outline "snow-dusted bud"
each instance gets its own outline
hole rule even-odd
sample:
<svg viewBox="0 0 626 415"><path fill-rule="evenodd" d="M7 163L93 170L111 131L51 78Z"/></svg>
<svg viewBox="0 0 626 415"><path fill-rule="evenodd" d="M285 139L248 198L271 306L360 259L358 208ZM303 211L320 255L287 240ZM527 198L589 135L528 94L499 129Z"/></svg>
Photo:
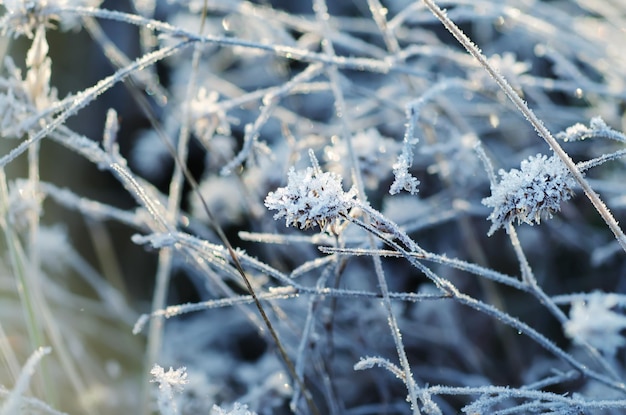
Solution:
<svg viewBox="0 0 626 415"><path fill-rule="evenodd" d="M353 206L356 193L354 188L347 192L342 189L342 177L332 172L322 172L314 155L310 152L311 157L314 167L310 167L303 171L296 171L293 167L289 170L287 186L279 188L274 192L270 192L265 199L265 204L269 209L279 211L274 215L275 219L286 217L286 226L292 225L305 229L318 225L323 230L335 231L337 225L341 219L341 215L346 215Z"/></svg>
<svg viewBox="0 0 626 415"><path fill-rule="evenodd" d="M565 165L556 155L549 157L540 154L533 156L521 162L520 170L514 169L507 172L500 170L501 181L492 185L492 195L482 200L483 205L495 208L488 218L493 223L487 235L492 235L499 227L505 227L516 219L518 223L539 224L542 218L551 218L554 213L559 211L561 203L569 199L573 194L574 179Z"/></svg>

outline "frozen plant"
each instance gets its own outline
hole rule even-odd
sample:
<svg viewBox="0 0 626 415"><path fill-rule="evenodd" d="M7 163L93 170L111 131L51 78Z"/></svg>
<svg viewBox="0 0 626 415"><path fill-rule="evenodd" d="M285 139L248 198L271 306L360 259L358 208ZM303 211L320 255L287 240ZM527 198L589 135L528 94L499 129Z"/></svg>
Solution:
<svg viewBox="0 0 626 415"><path fill-rule="evenodd" d="M331 172L322 172L318 162L313 152L309 151L310 156L313 167L308 167L303 171L296 171L294 167L289 169L287 186L279 188L275 191L269 193L265 199L265 205L271 210L278 210L273 219L286 218L286 226L296 226L304 230L318 225L323 232L338 233L340 223L354 205L353 201L356 195L356 189L352 188L347 192L342 189L342 178L338 174Z"/></svg>
<svg viewBox="0 0 626 415"><path fill-rule="evenodd" d="M565 165L554 155L550 157L539 154L521 162L520 169L513 169L509 171L499 170L500 182L492 183L491 196L483 199L482 204L493 208L493 212L487 218L493 222L488 234L491 235L501 227L505 228L514 221L518 223L539 224L541 219L551 218L554 213L560 211L561 203L570 199L573 194L574 181Z"/></svg>
<svg viewBox="0 0 626 415"><path fill-rule="evenodd" d="M568 294L563 291L621 291L625 256L618 245L599 267L589 259L592 251L617 244L586 204L590 200L624 248L626 238L602 200L625 195L622 126L626 66L618 39L626 22L626 2L526 2L518 0L446 1L444 12L435 1L364 0L353 2L134 0L124 3L75 0L8 1L0 6L2 34L29 38L12 44L0 74L0 135L6 148L0 156L0 239L7 254L0 257L0 384L18 385L25 351L53 347L30 383L33 397L19 400L29 411L37 398L69 414L153 414L280 415L407 414L623 413L625 408L624 317L613 294ZM93 43L75 50L64 43L77 33L52 34L58 27L83 30ZM559 211L568 200L567 212L555 233L551 221L516 232L515 223L539 224ZM476 168L479 158L515 168L497 173ZM13 392L0 388L1 408L8 413L16 407ZM70 79L76 68L99 79ZM143 314L131 338L130 326L136 319L134 307ZM624 204L610 204L622 221ZM578 142L591 137L611 138L600 143ZM67 50L81 65L62 61ZM165 370L155 362L183 368ZM150 396L157 382L158 402Z"/></svg>

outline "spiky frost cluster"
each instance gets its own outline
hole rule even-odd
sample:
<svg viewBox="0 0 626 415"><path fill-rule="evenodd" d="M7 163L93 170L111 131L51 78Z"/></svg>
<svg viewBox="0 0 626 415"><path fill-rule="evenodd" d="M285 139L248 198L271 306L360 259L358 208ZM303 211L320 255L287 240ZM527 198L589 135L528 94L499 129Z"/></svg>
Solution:
<svg viewBox="0 0 626 415"><path fill-rule="evenodd" d="M517 223L539 224L542 218L551 218L554 213L559 211L561 203L569 199L573 194L574 179L560 159L555 155L549 157L545 155L537 154L521 162L520 169L512 169L507 172L503 170L498 171L502 179L497 183L492 184L492 195L482 200L483 204L494 209L488 218L493 222L488 234L492 235L499 227L505 227L517 219Z"/></svg>
<svg viewBox="0 0 626 415"><path fill-rule="evenodd" d="M288 173L288 182L286 187L279 188L274 192L270 192L265 199L265 204L269 209L278 211L274 216L275 220L286 216L286 226L292 225L305 229L318 225L323 230L329 230L333 232L342 215L347 215L353 205L357 190L353 188L346 193L342 187L342 177L333 172L322 172L313 155L312 159L314 167L309 167L303 171L296 171L292 166Z"/></svg>
<svg viewBox="0 0 626 415"><path fill-rule="evenodd" d="M174 415L179 413L179 411L175 401L175 393L181 393L188 382L186 368L182 367L175 370L172 368L166 371L160 366L155 364L150 372L154 378L150 381L158 384L158 393L157 402L161 413L165 415Z"/></svg>
<svg viewBox="0 0 626 415"><path fill-rule="evenodd" d="M608 355L614 355L617 349L625 345L626 341L620 333L626 326L626 316L615 311L613 309L618 303L618 298L614 295L595 292L586 301L582 300L573 302L570 312L570 320L564 324L565 334L577 343L581 343L586 342Z"/></svg>

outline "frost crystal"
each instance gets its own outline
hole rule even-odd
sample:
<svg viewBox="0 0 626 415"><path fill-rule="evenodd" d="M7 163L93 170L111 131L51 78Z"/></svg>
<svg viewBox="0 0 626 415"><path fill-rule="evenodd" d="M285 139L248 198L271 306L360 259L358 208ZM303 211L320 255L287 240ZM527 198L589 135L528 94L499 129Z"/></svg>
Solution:
<svg viewBox="0 0 626 415"><path fill-rule="evenodd" d="M155 364L150 372L154 378L151 382L159 383L159 388L180 392L184 389L184 385L188 384L186 368L182 367L175 370L171 367L167 372L159 365Z"/></svg>
<svg viewBox="0 0 626 415"><path fill-rule="evenodd" d="M622 133L611 128L607 125L601 117L595 117L591 119L588 127L581 123L577 123L569 127L565 130L557 133L555 137L564 141L581 141L589 138L598 137L602 137L612 139L623 143L626 142L626 136Z"/></svg>
<svg viewBox="0 0 626 415"><path fill-rule="evenodd" d="M577 343L585 342L595 347L608 355L614 355L618 347L624 346L626 342L620 333L626 326L626 316L610 310L618 304L618 296L596 292L591 295L586 301L581 300L573 302L570 312L570 320L564 324L565 334Z"/></svg>
<svg viewBox="0 0 626 415"><path fill-rule="evenodd" d="M412 194L416 194L418 191L419 180L411 175L409 171L410 164L407 159L401 156L400 160L392 166L395 179L390 188L389 193L392 195L396 194L403 190L410 192Z"/></svg>
<svg viewBox="0 0 626 415"><path fill-rule="evenodd" d="M181 393L188 382L186 368L182 367L175 370L171 368L166 372L160 365L155 364L150 372L153 376L152 382L160 384L158 387L157 402L161 415L178 415L180 412L177 404L175 400L175 393Z"/></svg>
<svg viewBox="0 0 626 415"><path fill-rule="evenodd" d="M495 208L488 218L493 223L487 235L491 235L499 228L505 226L517 219L518 224L522 222L530 224L540 223L541 218L551 218L554 213L560 210L560 204L570 198L573 193L574 180L565 166L556 155L549 157L539 154L521 162L520 170L513 169L508 172L500 170L501 181L492 185L492 195L482 200L483 205Z"/></svg>
<svg viewBox="0 0 626 415"><path fill-rule="evenodd" d="M265 204L269 209L279 211L274 215L275 219L286 217L286 226L293 225L305 229L312 227L316 224L323 230L335 231L341 215L347 215L354 203L356 192L354 188L347 192L342 189L342 177L332 172L322 172L314 155L310 152L314 168L309 167L304 171L297 171L291 166L288 175L288 183L286 187L279 188L274 192L270 192L265 199Z"/></svg>

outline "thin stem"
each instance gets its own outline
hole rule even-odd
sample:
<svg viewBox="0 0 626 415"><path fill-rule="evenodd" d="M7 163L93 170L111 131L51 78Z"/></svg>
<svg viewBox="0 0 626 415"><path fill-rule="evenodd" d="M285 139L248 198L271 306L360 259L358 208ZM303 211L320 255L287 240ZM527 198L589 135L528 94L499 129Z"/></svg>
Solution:
<svg viewBox="0 0 626 415"><path fill-rule="evenodd" d="M403 380L408 390L410 403L414 414L418 415L421 413L418 405L417 388L403 343L399 326L394 313L389 295L389 291L381 260L379 256L373 254L372 258L380 290L383 298L383 302L387 315L388 323L403 372ZM368 203L365 191L358 158L352 142L352 134L350 128L350 114L345 103L343 93L340 87L340 80L337 67L333 65L326 68L335 100L335 107L337 116L341 122L343 141L346 143L352 164L352 176L357 188L358 198L364 204ZM330 28L328 24L329 14L325 0L314 0L313 5L317 18L324 29L324 33L330 33ZM322 43L322 47L327 56L335 56L334 48L331 40L326 36ZM368 233L369 246L373 249L377 247L372 235Z"/></svg>

